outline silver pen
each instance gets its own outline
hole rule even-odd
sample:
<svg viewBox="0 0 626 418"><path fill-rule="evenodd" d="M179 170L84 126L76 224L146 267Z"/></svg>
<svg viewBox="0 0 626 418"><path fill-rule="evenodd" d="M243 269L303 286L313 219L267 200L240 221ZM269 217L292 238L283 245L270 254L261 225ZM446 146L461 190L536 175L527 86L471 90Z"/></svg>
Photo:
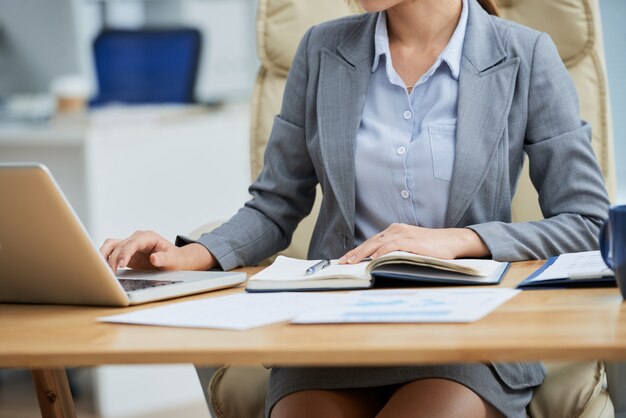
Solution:
<svg viewBox="0 0 626 418"><path fill-rule="evenodd" d="M323 260L321 260L321 261L308 268L305 273L305 275L309 275L313 274L322 269L330 265L331 261L327 259Z"/></svg>

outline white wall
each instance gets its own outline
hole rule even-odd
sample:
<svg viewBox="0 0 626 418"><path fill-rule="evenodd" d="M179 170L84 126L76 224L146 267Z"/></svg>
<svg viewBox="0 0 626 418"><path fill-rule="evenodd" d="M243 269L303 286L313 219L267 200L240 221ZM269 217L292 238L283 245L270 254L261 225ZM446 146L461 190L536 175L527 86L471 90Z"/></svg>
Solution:
<svg viewBox="0 0 626 418"><path fill-rule="evenodd" d="M624 25L624 17L626 17L626 0L600 0L603 23L607 66L614 129L616 170L618 191L617 197L618 203L626 203L626 48L626 25Z"/></svg>
<svg viewBox="0 0 626 418"><path fill-rule="evenodd" d="M73 24L75 18L72 0L0 0L0 96L18 93L35 93L49 90L51 80L60 75L77 72L79 67L76 44L76 29Z"/></svg>

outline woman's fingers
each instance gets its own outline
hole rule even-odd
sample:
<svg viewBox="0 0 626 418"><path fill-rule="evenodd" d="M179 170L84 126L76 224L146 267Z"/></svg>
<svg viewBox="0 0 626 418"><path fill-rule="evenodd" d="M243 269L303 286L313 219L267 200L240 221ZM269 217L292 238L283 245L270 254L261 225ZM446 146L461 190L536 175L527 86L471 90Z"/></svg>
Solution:
<svg viewBox="0 0 626 418"><path fill-rule="evenodd" d="M130 265L131 267L138 266L143 266L148 267L150 264L150 255L154 252L163 250L173 245L166 240L155 233L150 231L137 231L128 238L124 240L107 240L103 245L101 251L113 271Z"/></svg>
<svg viewBox="0 0 626 418"><path fill-rule="evenodd" d="M400 250L404 251L415 252L419 243L419 237L423 230L420 227L403 224L391 224L388 228L372 237L359 246L348 252L339 260L340 264L350 264L357 263L370 256L373 258L379 257L389 252Z"/></svg>
<svg viewBox="0 0 626 418"><path fill-rule="evenodd" d="M173 249L167 249L163 251L152 253L150 256L150 263L155 267L165 270L176 270L180 268L181 261L175 252L176 249L172 248Z"/></svg>
<svg viewBox="0 0 626 418"><path fill-rule="evenodd" d="M340 264L351 264L360 262L364 258L369 256L376 258L393 251L402 251L445 259L452 259L460 257L483 257L491 253L480 236L470 229L462 228L435 229L403 224L392 224L389 228L374 236L359 246L345 254L340 260Z"/></svg>
<svg viewBox="0 0 626 418"><path fill-rule="evenodd" d="M150 248L145 248L147 243L145 237L137 237L139 238L130 239L125 241L118 246L117 260L118 268L124 268L139 249L146 250Z"/></svg>
<svg viewBox="0 0 626 418"><path fill-rule="evenodd" d="M339 259L339 264L355 264L361 262L364 258L368 257L374 253L377 249L380 244L373 242L367 242L366 242L357 247L344 255L343 257Z"/></svg>
<svg viewBox="0 0 626 418"><path fill-rule="evenodd" d="M149 254L145 254L140 252L136 252L126 264L127 267L136 270L155 270L159 268L151 264Z"/></svg>
<svg viewBox="0 0 626 418"><path fill-rule="evenodd" d="M117 271L119 263L119 253L121 248L120 248L124 241L121 241L113 250L109 256L107 261L114 273Z"/></svg>
<svg viewBox="0 0 626 418"><path fill-rule="evenodd" d="M100 248L99 251L104 258L104 259L108 261L109 257L115 248L122 240L120 239L107 239Z"/></svg>
<svg viewBox="0 0 626 418"><path fill-rule="evenodd" d="M132 254L128 254L129 251L127 247L130 241L142 235L143 231L137 231L128 238L117 243L117 244L113 250L110 254L107 261L112 270L116 272L119 267L124 267L134 254L134 250ZM122 256L122 251L125 251L126 259L124 260Z"/></svg>
<svg viewBox="0 0 626 418"><path fill-rule="evenodd" d="M377 251L379 247L389 241L393 237L389 227L384 231L372 237L357 247L345 254L339 261L340 264L352 264L361 262L365 258L370 256Z"/></svg>
<svg viewBox="0 0 626 418"><path fill-rule="evenodd" d="M407 245L400 240L392 240L385 243L377 248L376 251L370 256L374 259L384 255L390 252L395 251L401 250L406 251L408 250Z"/></svg>

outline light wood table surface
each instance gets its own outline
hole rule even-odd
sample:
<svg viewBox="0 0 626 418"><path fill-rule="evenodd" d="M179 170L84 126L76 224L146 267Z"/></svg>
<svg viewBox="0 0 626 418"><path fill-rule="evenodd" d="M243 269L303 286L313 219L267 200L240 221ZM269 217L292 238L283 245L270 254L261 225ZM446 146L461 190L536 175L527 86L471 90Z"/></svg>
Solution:
<svg viewBox="0 0 626 418"><path fill-rule="evenodd" d="M266 364L287 365L396 365L453 362L547 360L626 360L626 306L616 288L524 291L478 322L467 324L377 324L291 325L284 323L243 331L173 328L103 323L96 322L97 317L189 300L208 298L244 291L243 287L129 308L78 307L68 306L0 304L0 367L23 367L32 368L43 417L72 416L73 407L64 368L69 367L115 364L193 363L201 365L231 364L236 365ZM512 287L540 266L541 262L513 263L501 286ZM253 274L259 268L248 268L243 270Z"/></svg>

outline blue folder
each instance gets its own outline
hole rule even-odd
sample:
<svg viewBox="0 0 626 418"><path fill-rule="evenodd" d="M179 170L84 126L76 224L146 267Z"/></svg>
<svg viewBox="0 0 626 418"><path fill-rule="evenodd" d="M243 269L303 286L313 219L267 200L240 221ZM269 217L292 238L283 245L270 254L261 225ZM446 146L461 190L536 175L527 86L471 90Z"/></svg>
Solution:
<svg viewBox="0 0 626 418"><path fill-rule="evenodd" d="M552 289L575 288L611 287L616 287L617 285L614 276L582 278L564 278L545 280L533 281L531 280L538 276L556 261L559 258L555 256L549 259L538 269L520 283L516 288L526 290Z"/></svg>

